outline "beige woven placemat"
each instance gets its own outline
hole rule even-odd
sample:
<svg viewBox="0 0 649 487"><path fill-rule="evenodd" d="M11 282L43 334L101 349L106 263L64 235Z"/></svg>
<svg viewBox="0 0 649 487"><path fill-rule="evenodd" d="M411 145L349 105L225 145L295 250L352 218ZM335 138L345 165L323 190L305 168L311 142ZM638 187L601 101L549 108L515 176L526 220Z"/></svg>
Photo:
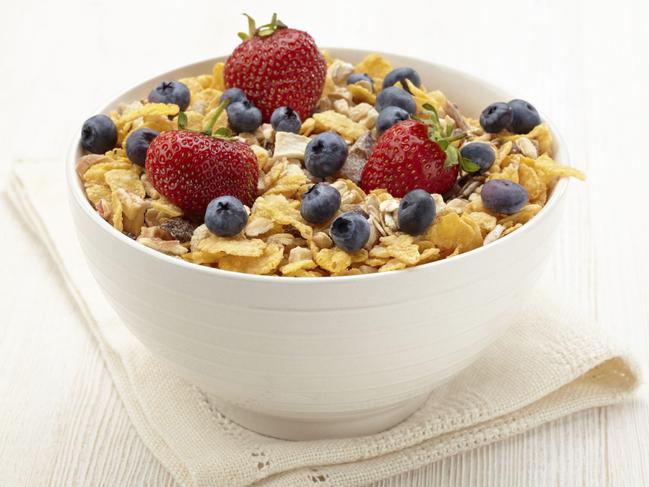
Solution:
<svg viewBox="0 0 649 487"><path fill-rule="evenodd" d="M120 395L139 434L154 454L182 485L209 486L237 486L255 484L267 486L341 485L352 486L361 485L417 468L445 457L517 434L551 420L588 408L615 403L628 397L637 386L637 370L630 360L589 324L583 323L568 309L539 294L517 319L516 324L473 365L434 393L424 406L409 419L388 431L368 437L304 442L289 442L261 436L239 427L213 408L200 390L176 376L155 359L127 330L107 304L87 268L76 239L68 209L63 167L60 163L20 162L13 167L8 193L34 234L47 248L59 267L71 292L82 310L102 352Z"/></svg>

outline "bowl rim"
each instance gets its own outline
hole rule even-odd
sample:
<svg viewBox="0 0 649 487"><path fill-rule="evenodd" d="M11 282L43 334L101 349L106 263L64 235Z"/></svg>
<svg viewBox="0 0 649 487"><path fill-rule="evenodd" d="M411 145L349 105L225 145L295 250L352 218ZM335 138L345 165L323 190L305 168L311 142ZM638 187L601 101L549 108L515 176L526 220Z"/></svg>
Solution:
<svg viewBox="0 0 649 487"><path fill-rule="evenodd" d="M76 131L68 150L66 160L66 178L71 199L96 225L118 245L125 244L145 256L152 257L163 264L174 265L189 271L194 271L229 279L266 283L294 285L331 282L336 283L367 280L386 279L396 275L403 275L424 272L477 258L495 248L522 238L558 207L564 196L569 183L569 178L560 178L553 189L542 209L535 216L516 231L486 245L455 256L428 263L394 271L346 276L306 277L292 278L287 276L269 275L258 275L220 269L196 264L159 252L144 245L119 232L99 215L90 203L81 188L80 179L76 172L77 152L80 142L80 137ZM390 57L431 65L438 69L488 87L493 90L506 93L510 98L514 98L511 91L482 78L450 66L400 54L382 51L333 47L321 47L322 50L338 53L347 53L353 55L366 55L375 53L390 59ZM112 97L93 113L105 113L108 107L114 106L124 93L145 85L151 84L168 73L188 69L200 65L225 61L230 56L224 55L210 58L184 65L156 75ZM549 126L555 144L562 152L561 164L569 164L570 158L565 141L551 120L540 111L543 122Z"/></svg>

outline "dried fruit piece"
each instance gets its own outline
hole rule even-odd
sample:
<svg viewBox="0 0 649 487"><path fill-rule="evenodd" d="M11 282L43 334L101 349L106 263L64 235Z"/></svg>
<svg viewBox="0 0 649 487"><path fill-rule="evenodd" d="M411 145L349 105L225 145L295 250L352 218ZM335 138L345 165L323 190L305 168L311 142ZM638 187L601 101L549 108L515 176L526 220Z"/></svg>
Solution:
<svg viewBox="0 0 649 487"><path fill-rule="evenodd" d="M161 223L159 227L170 240L177 240L181 242L187 242L191 240L195 227L191 222L182 218L176 217L167 219Z"/></svg>

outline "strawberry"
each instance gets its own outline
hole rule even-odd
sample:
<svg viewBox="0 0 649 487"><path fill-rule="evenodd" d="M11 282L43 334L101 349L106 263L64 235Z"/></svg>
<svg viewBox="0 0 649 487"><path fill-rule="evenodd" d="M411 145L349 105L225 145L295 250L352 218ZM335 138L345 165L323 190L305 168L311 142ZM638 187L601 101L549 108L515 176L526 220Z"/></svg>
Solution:
<svg viewBox="0 0 649 487"><path fill-rule="evenodd" d="M202 133L185 130L173 130L161 134L152 141L147 151L145 166L147 175L153 187L170 201L189 213L202 215L211 200L220 196L229 195L238 198L242 203L251 206L256 197L259 170L256 157L248 145L237 141L214 137Z"/></svg>
<svg viewBox="0 0 649 487"><path fill-rule="evenodd" d="M433 141L429 136L428 126L417 120L407 120L398 123L389 128L378 140L371 153L363 170L361 178L361 187L366 191L381 188L385 189L394 196L401 197L411 190L419 188L429 192L443 194L451 188L457 179L459 168L457 164L445 167L447 155L437 142Z"/></svg>
<svg viewBox="0 0 649 487"><path fill-rule="evenodd" d="M264 121L268 122L274 110L282 106L290 107L300 115L301 121L310 117L322 93L326 75L326 62L310 34L299 30L288 28L273 15L272 22L257 29L253 20L248 15L250 35L239 33L243 41L233 52L224 66L224 77L226 88L236 87L242 89L250 101L261 110Z"/></svg>

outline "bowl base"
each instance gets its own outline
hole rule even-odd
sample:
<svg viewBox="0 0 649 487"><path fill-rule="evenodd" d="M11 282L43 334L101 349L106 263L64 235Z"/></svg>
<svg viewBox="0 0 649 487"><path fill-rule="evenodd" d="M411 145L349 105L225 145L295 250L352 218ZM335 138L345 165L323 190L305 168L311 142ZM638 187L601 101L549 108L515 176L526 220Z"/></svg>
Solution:
<svg viewBox="0 0 649 487"><path fill-rule="evenodd" d="M311 440L341 438L370 435L384 431L398 424L414 413L426 400L429 394L425 394L400 403L383 408L371 409L353 413L332 415L325 419L298 419L272 415L256 412L236 406L210 394L210 399L217 409L229 418L243 427L259 434L285 440Z"/></svg>

